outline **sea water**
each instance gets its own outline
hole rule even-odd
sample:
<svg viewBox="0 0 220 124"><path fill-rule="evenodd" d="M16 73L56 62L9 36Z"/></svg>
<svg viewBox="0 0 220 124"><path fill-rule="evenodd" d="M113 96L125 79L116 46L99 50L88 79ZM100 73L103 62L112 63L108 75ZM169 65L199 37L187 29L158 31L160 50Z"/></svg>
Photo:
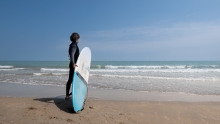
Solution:
<svg viewBox="0 0 220 124"><path fill-rule="evenodd" d="M220 95L220 61L92 61L91 65L89 81L88 87L107 89L119 89L124 90L145 91L150 92L154 91L159 92L171 92L184 93L206 95ZM52 85L65 86L68 79L68 74L69 70L68 68L69 62L67 61L0 61L0 82L17 83L23 84L42 85Z"/></svg>

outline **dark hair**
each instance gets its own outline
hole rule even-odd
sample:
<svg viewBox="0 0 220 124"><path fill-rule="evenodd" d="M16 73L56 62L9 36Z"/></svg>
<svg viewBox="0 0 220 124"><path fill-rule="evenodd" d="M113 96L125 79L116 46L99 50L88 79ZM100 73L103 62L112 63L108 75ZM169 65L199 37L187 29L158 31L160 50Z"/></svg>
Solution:
<svg viewBox="0 0 220 124"><path fill-rule="evenodd" d="M73 42L77 42L75 41L78 40L80 37L81 36L77 33L76 32L72 33L72 35L70 36L70 40Z"/></svg>

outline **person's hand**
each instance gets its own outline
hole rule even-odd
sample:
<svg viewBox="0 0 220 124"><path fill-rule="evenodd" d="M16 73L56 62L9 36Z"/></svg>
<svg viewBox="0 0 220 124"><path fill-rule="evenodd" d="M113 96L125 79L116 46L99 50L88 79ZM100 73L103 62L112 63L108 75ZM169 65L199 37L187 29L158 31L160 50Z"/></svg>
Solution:
<svg viewBox="0 0 220 124"><path fill-rule="evenodd" d="M76 64L73 64L73 68L78 67Z"/></svg>

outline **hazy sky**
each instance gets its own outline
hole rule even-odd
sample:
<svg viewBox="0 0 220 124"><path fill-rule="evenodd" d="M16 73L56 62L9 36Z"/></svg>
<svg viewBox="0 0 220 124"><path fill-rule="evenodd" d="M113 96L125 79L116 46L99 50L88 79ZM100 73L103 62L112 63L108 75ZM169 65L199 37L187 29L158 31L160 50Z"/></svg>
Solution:
<svg viewBox="0 0 220 124"><path fill-rule="evenodd" d="M79 44L80 49L86 46L91 48L92 54L92 60L129 60L133 61L144 60L148 61L169 60L220 60L220 0L142 0L55 0L0 0L0 60L68 60L68 47L70 43L69 37L72 32L78 32L81 36Z"/></svg>

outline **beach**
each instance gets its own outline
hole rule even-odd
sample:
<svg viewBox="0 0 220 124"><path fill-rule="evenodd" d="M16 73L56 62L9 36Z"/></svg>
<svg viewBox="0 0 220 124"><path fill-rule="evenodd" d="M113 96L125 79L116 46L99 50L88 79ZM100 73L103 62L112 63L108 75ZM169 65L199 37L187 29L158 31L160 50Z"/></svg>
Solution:
<svg viewBox="0 0 220 124"><path fill-rule="evenodd" d="M1 0L0 5L0 85L0 124L220 124L220 34L220 6L220 0L135 0L110 0L70 0L63 2L56 0Z"/></svg>
<svg viewBox="0 0 220 124"><path fill-rule="evenodd" d="M125 101L119 101L97 100L87 100L83 111L77 114L73 113L69 102L62 99L46 98L16 98L0 97L1 104L0 105L0 123L4 124L7 123L14 123L18 124L29 123L34 123L38 124L47 123L59 123L94 124L108 123L113 124L162 124L160 123L167 124L208 124L206 123L215 124L219 124L220 120L220 103L211 102L197 103L175 102L155 102Z"/></svg>
<svg viewBox="0 0 220 124"><path fill-rule="evenodd" d="M135 124L133 123L144 124L194 124L198 123L201 124L218 124L220 121L220 96L191 95L189 94L171 93L141 92L134 91L112 90L92 89L91 87L88 91L89 93L84 108L84 110L78 113L73 112L71 104L71 100L66 101L63 94L65 87L55 86L34 85L0 82L0 124L14 123L18 124L27 123L34 123L38 124L49 123L70 123L83 124L87 123L96 124L102 123L119 124Z"/></svg>
<svg viewBox="0 0 220 124"><path fill-rule="evenodd" d="M71 100L64 100L65 88L66 82L68 78L68 61L0 61L0 124L16 123L17 124L30 123L43 124L52 123L99 124L107 123L114 124L203 124L220 124L220 62L218 61L158 61L92 61L91 66L88 88L88 95L85 103L84 110L78 113L74 113L71 104Z"/></svg>

